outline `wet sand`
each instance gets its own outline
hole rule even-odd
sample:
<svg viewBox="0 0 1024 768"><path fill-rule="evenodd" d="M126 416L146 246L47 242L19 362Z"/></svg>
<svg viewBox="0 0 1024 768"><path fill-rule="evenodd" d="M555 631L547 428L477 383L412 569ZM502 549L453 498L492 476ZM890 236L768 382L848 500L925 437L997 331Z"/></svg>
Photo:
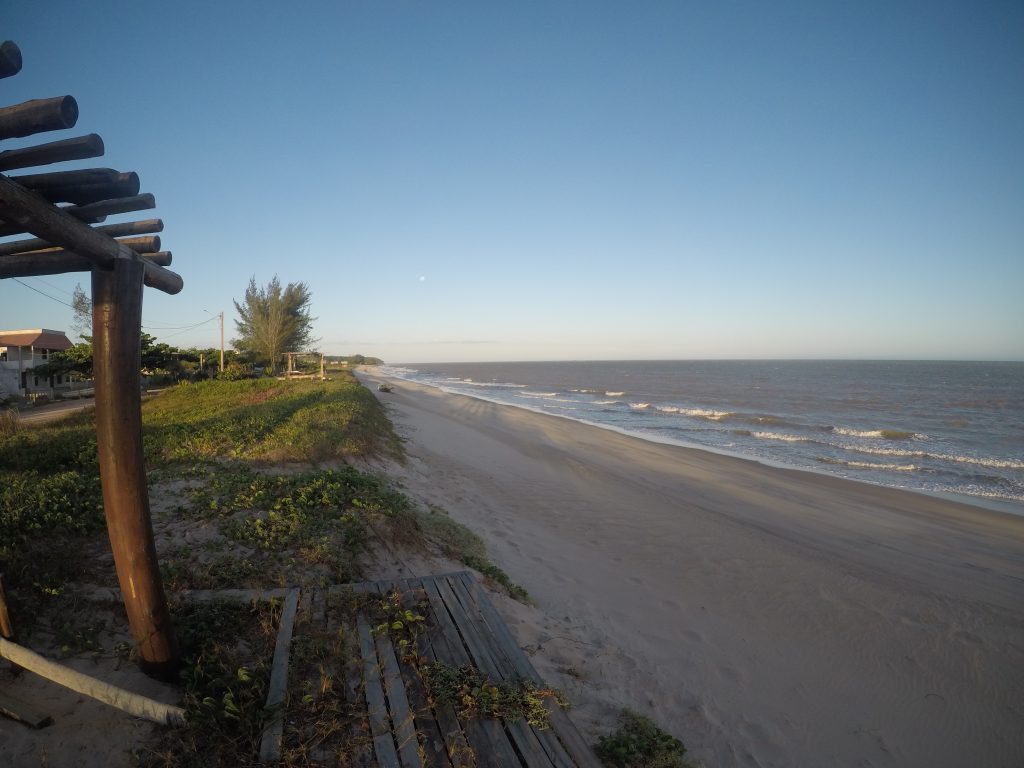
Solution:
<svg viewBox="0 0 1024 768"><path fill-rule="evenodd" d="M951 501L679 447L656 444L587 425L392 380L394 393L378 393L406 441L409 462L394 470L410 494L442 508L485 538L493 560L533 594L544 620L530 619L508 602L512 627L540 667L571 672L576 721L594 737L622 705L641 711L684 740L692 756L712 766L1024 766L1024 518ZM376 391L375 373L362 371L361 378Z"/></svg>

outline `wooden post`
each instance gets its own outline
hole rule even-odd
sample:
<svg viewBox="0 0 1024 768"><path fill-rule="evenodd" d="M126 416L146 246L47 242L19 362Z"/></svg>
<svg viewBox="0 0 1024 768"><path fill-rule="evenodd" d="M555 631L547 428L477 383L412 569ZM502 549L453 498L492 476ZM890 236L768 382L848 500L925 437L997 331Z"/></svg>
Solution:
<svg viewBox="0 0 1024 768"><path fill-rule="evenodd" d="M112 270L95 269L92 273L93 335L97 445L107 527L131 631L139 652L142 670L153 676L168 677L178 668L178 652L158 566L152 527L142 447L140 378L141 318L144 264L126 259L116 259Z"/></svg>
<svg viewBox="0 0 1024 768"><path fill-rule="evenodd" d="M13 626L9 615L3 581L3 575L0 573L0 636L13 641L15 636Z"/></svg>

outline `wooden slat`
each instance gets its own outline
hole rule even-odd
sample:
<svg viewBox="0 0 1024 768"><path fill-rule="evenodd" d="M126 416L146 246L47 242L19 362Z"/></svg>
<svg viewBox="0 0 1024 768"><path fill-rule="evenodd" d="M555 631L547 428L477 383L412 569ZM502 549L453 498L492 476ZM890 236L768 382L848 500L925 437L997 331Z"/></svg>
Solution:
<svg viewBox="0 0 1024 768"><path fill-rule="evenodd" d="M260 760L264 763L275 762L280 759L283 733L284 711L284 704L287 687L290 648L299 597L299 589L291 589L285 600L274 652L265 708L272 713L262 735L260 747Z"/></svg>
<svg viewBox="0 0 1024 768"><path fill-rule="evenodd" d="M453 768L473 768L477 763L473 747L474 743L486 743L486 739L478 723L461 725L454 708L450 703L438 702L433 710L445 748L446 754ZM423 631L418 638L418 651L431 665L440 659L432 643L429 631ZM409 580L406 585L411 589L423 589L423 581ZM468 733L474 726L479 735L473 739ZM432 613L428 609L428 628L431 624Z"/></svg>
<svg viewBox="0 0 1024 768"><path fill-rule="evenodd" d="M484 674L493 680L516 682L520 679L505 655L497 645L492 634L488 632L477 607L469 598L465 585L456 575L439 581L451 590L451 597L445 599L455 602L464 613L464 620L459 622L462 634L478 662L478 666ZM551 764L550 753L560 758L557 742L546 749L541 744L538 736L525 720L520 719L515 721L505 721L505 728L528 766ZM571 760L566 756L556 764L572 767Z"/></svg>
<svg viewBox="0 0 1024 768"><path fill-rule="evenodd" d="M493 605L469 573L465 572L460 577L465 585L475 596L482 615L491 631L502 644L517 672L521 677L539 683L543 683L526 656L515 641L505 622L501 619ZM554 702L546 700L545 705L549 712L553 729L565 749L576 764L582 767L600 768L599 762L591 749L563 709Z"/></svg>
<svg viewBox="0 0 1024 768"><path fill-rule="evenodd" d="M422 768L423 764L419 757L419 746L414 726L414 716L409 704L405 684L401 675L397 656L389 632L375 634L374 640L377 656L380 661L382 675L389 713L401 763L404 768Z"/></svg>
<svg viewBox="0 0 1024 768"><path fill-rule="evenodd" d="M0 689L0 714L23 723L28 726L37 729L50 725L53 721L51 716L44 710L35 705Z"/></svg>
<svg viewBox="0 0 1024 768"><path fill-rule="evenodd" d="M364 693L367 705L369 722L376 756L381 768L400 768L400 764L393 740L390 721L388 716L385 698L381 667L377 658L375 646L370 627L361 615L356 621L362 659Z"/></svg>
<svg viewBox="0 0 1024 768"><path fill-rule="evenodd" d="M421 743L424 765L434 768L450 768L450 763L445 742L437 719L427 700L426 693L418 670L393 648L401 679L412 715L415 732ZM397 592L403 608L412 609L412 588L406 581L394 584L377 586L382 599L389 599L391 594ZM409 649L414 654L420 653L419 648Z"/></svg>
<svg viewBox="0 0 1024 768"><path fill-rule="evenodd" d="M371 731L366 711L362 676L362 659L358 649L353 649L352 658L339 659L338 663L344 675L344 690L347 702L356 714L351 724L349 734L349 752L353 768L370 768L373 764L371 743L366 737ZM331 606L330 593L338 593L337 589L329 588L325 590L327 631L330 636L344 635L349 641L354 639L358 644L358 635L355 620L348 624L348 617L342 615L337 606ZM346 591L352 591L351 587L346 587Z"/></svg>
<svg viewBox="0 0 1024 768"><path fill-rule="evenodd" d="M454 620L447 607L439 589L439 583L444 580L424 579L423 586L438 622L436 633L430 638L438 654L438 660L458 666L463 666L473 663ZM522 765L518 757L513 750L503 729L497 721L487 718L477 720L471 718L463 724L476 753L479 765L500 768ZM485 739L481 742L479 736L481 731Z"/></svg>

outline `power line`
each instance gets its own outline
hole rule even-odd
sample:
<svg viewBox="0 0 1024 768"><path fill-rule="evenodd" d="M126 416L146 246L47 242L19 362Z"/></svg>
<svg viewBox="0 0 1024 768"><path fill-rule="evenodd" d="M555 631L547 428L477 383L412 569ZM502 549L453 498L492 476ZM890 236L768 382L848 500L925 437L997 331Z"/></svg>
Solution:
<svg viewBox="0 0 1024 768"><path fill-rule="evenodd" d="M142 328L146 328L152 331L186 331L192 328L198 328L214 321L215 321L216 317L211 317L192 326L153 326L143 325Z"/></svg>
<svg viewBox="0 0 1024 768"><path fill-rule="evenodd" d="M70 304L54 297L28 284L17 278L11 278L16 282L29 289L49 299L74 310L74 307Z"/></svg>

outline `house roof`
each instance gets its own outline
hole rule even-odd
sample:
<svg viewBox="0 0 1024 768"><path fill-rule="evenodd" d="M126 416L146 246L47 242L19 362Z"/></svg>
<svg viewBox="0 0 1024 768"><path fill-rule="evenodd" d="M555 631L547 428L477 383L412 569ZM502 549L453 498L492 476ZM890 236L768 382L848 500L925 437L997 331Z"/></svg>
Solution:
<svg viewBox="0 0 1024 768"><path fill-rule="evenodd" d="M67 350L73 345L64 332L45 329L24 329L22 330L0 330L0 346L21 347L33 347L38 349Z"/></svg>

